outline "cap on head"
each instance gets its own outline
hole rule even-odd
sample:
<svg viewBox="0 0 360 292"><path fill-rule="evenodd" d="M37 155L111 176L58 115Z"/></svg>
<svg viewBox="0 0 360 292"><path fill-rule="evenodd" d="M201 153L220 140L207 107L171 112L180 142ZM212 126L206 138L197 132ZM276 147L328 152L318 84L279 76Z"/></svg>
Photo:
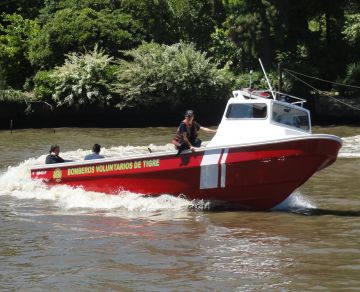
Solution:
<svg viewBox="0 0 360 292"><path fill-rule="evenodd" d="M193 117L194 115L194 114L193 110L187 110L185 114L185 117Z"/></svg>

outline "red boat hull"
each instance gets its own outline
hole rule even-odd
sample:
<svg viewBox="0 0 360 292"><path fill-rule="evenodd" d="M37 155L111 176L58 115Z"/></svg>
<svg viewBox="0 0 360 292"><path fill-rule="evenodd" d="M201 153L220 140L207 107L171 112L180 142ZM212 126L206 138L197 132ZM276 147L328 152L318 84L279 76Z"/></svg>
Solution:
<svg viewBox="0 0 360 292"><path fill-rule="evenodd" d="M334 139L310 138L291 140L255 145L205 149L194 153L185 153L178 156L174 154L152 154L147 157L130 157L126 159L102 160L96 160L78 163L50 165L35 168L31 170L32 179L42 179L51 185L56 184L64 184L74 187L81 187L88 191L93 191L114 194L124 190L146 195L157 195L161 194L184 195L190 199L207 200L219 203L226 203L241 209L249 209L264 210L272 208L288 197L292 192L312 176L315 172L332 164L336 159L341 143Z"/></svg>

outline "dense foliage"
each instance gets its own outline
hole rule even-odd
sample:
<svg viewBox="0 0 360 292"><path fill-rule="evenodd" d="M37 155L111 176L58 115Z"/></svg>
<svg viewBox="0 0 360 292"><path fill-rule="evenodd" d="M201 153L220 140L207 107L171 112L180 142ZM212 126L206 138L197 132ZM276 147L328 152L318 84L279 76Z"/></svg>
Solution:
<svg viewBox="0 0 360 292"><path fill-rule="evenodd" d="M35 92L38 97L47 99L48 101L52 99L58 106L65 105L69 106L87 104L98 104L104 106L109 104L112 97L112 85L114 78L114 70L111 62L113 58L108 56L102 51L95 46L94 51L83 54L72 53L65 56L67 57L64 64L48 72L44 71L39 71L35 79Z"/></svg>
<svg viewBox="0 0 360 292"><path fill-rule="evenodd" d="M24 19L21 15L15 14L9 15L4 13L2 20L3 24L0 23L0 86L3 85L3 87L8 86L16 88L22 88L26 78L33 74L34 70L31 68L28 56L28 52L29 44L34 37L38 34L40 28L36 20Z"/></svg>
<svg viewBox="0 0 360 292"><path fill-rule="evenodd" d="M139 24L128 15L117 11L112 12L106 9L100 11L96 11L90 8L85 8L80 10L76 9L65 8L54 13L53 17L48 20L39 33L32 41L29 48L29 57L30 61L34 67L46 69L62 64L67 53L83 51L84 49L91 50L97 42L105 51L115 57L119 56L119 50L131 48L141 43L141 29Z"/></svg>
<svg viewBox="0 0 360 292"><path fill-rule="evenodd" d="M179 104L192 104L206 100L218 99L222 96L228 96L231 87L232 77L226 69L222 70L218 70L215 65L207 58L205 54L195 50L194 46L181 43L170 46L153 43L144 44L133 50L127 52L126 55L131 57L132 61L120 61L117 85L117 93L123 98L119 104L120 107L127 106L135 107L136 106L157 106L161 104L174 105Z"/></svg>
<svg viewBox="0 0 360 292"><path fill-rule="evenodd" d="M191 100L202 101L211 98L225 97L234 87L248 85L249 70L254 70L252 77L258 86L262 82L257 58L261 58L273 77L279 62L286 68L325 79L353 85L348 88L313 80L312 85L323 90L336 90L347 96L359 96L360 74L360 2L353 0L290 1L278 0L33 0L2 0L0 4L0 89L11 89L33 91L38 98L62 105L75 105L83 102L135 107L174 104ZM111 62L104 67L93 67L94 75L88 76L84 73L85 63L96 57ZM291 91L310 90L289 75L284 74L284 88ZM80 83L100 93L96 98L88 98L76 92ZM72 87L77 88L70 99L68 93ZM97 45L99 49L90 53L93 49Z"/></svg>

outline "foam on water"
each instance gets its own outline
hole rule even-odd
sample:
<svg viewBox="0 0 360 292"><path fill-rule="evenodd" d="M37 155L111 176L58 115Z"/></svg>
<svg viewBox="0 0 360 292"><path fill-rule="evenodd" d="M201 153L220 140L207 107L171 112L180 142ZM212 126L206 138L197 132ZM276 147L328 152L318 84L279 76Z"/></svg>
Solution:
<svg viewBox="0 0 360 292"><path fill-rule="evenodd" d="M290 212L309 209L315 209L316 207L311 201L311 200L304 195L299 191L295 191L285 200L276 206L271 210L276 211L290 211Z"/></svg>
<svg viewBox="0 0 360 292"><path fill-rule="evenodd" d="M80 188L72 188L64 185L60 185L49 187L41 181L35 181L31 179L30 172L31 167L37 164L42 164L45 160L46 154L36 158L31 158L23 162L16 166L9 166L5 173L0 174L0 196L11 196L20 199L29 199L46 200L50 201L60 209L64 211L75 210L78 212L86 212L90 211L99 212L104 212L109 215L123 214L124 211L136 213L145 213L163 211L182 211L197 207L198 203L193 202L181 197L174 197L166 194L156 197L147 197L134 193L122 191L115 195L107 195L103 193L91 192L87 192ZM151 145L144 147L134 147L130 146L122 147L113 147L109 149L102 149L102 153L107 157L126 156L137 154L148 153L150 147L153 152L169 150L170 145L158 146ZM61 153L61 156L67 159L76 160L80 161L89 151L79 150Z"/></svg>
<svg viewBox="0 0 360 292"><path fill-rule="evenodd" d="M360 135L356 135L358 136L354 136L342 138L343 142L343 145L341 149L340 150L339 157L346 158L360 158Z"/></svg>

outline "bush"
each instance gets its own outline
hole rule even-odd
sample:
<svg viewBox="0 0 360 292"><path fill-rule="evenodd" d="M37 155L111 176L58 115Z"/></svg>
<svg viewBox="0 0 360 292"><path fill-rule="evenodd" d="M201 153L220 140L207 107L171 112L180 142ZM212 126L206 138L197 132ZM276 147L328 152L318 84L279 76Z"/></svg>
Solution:
<svg viewBox="0 0 360 292"><path fill-rule="evenodd" d="M226 68L219 70L214 63L203 54L195 49L193 44L180 43L169 46L152 43L146 43L136 49L125 52L128 57L132 57L133 61L120 61L119 68L117 86L116 84L117 91L122 98L118 105L120 108L142 106L146 107L160 105L174 105L192 103L198 103L202 101L220 99L226 98L230 93L233 82L233 76Z"/></svg>
<svg viewBox="0 0 360 292"><path fill-rule="evenodd" d="M113 59L100 50L96 46L92 52L82 54L72 53L68 55L64 65L57 67L51 71L41 71L36 75L35 82L35 87L34 91L39 98L44 100L49 99L51 94L52 100L56 102L58 106L67 105L95 104L102 105L108 104L112 96L112 89L111 85L114 77L114 65L109 64Z"/></svg>
<svg viewBox="0 0 360 292"><path fill-rule="evenodd" d="M354 45L360 43L360 13L356 13L358 14L354 14L346 15L346 20L343 31L344 38L351 44Z"/></svg>
<svg viewBox="0 0 360 292"><path fill-rule="evenodd" d="M37 99L44 101L51 102L52 100L52 96L55 91L56 83L56 78L52 75L54 75L54 73L51 69L51 71L38 71L35 76L34 79L34 94Z"/></svg>
<svg viewBox="0 0 360 292"><path fill-rule="evenodd" d="M347 66L346 75L342 83L352 86L356 86L359 87L360 85L360 62L356 62L358 63L352 63ZM348 96L354 96L359 97L360 93L360 89L359 88L351 87L346 87L342 86L338 88L341 94Z"/></svg>
<svg viewBox="0 0 360 292"><path fill-rule="evenodd" d="M24 93L19 90L11 89L7 89L5 90L0 90L0 102L16 103L20 103L25 101L27 97L26 97Z"/></svg>
<svg viewBox="0 0 360 292"><path fill-rule="evenodd" d="M347 67L347 71L345 80L344 80L346 84L353 85L359 85L360 83L360 62L356 62L358 63L353 63L348 65Z"/></svg>

